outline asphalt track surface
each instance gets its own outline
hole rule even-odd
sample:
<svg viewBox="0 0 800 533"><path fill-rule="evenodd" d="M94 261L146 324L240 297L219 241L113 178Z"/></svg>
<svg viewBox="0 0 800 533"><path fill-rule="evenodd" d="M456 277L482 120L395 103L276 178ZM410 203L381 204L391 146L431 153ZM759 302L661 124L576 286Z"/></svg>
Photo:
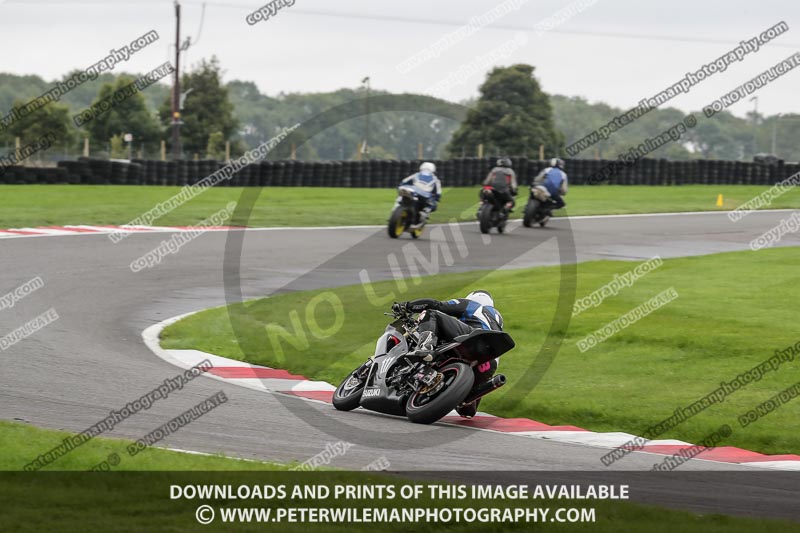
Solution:
<svg viewBox="0 0 800 533"><path fill-rule="evenodd" d="M0 331L9 332L53 306L61 319L0 354L0 419L25 421L36 426L80 432L180 372L157 357L142 343L141 332L147 327L171 316L224 304L235 296L254 297L285 291L357 283L359 270L367 269L371 280L391 278L387 257L412 241L387 239L384 228L356 228L252 230L230 234L222 232L204 234L152 269L133 274L128 265L170 235L137 233L114 245L104 234L0 240L2 294L39 275L46 286L0 313ZM452 478L512 480L526 476L525 471L558 471L551 478L572 483L611 481L599 458L609 450L444 426L419 427L401 419L361 412L339 413L328 405L275 396L203 378L116 426L107 436L137 439L221 389L231 401L162 441L170 447L273 461L306 460L342 437L332 428L346 424L386 437L367 444L355 438L356 445L330 465L356 470L384 455L394 470L448 470ZM424 251L431 241L450 244L455 259L451 266L440 260L440 272L519 267L601 259L645 260L657 254L664 258L748 249L749 242L787 217L788 212L756 212L733 224L723 213L555 219L547 229L525 229L514 223L506 235L481 236L475 223L431 230L417 245ZM798 477L772 472L754 474L752 468L692 459L681 467L682 476L641 476L632 492L636 500L701 511L800 518L796 487ZM612 470L645 471L664 457L636 452L612 465ZM234 248L229 239L243 239L241 257L224 259ZM798 246L797 234L784 236L779 246ZM693 470L707 473L691 478ZM540 472L535 480L548 479Z"/></svg>

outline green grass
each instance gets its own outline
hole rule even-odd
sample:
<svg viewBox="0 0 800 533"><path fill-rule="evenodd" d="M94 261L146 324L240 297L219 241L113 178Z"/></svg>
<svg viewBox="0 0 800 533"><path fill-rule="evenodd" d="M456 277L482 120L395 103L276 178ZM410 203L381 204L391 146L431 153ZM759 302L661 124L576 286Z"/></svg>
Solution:
<svg viewBox="0 0 800 533"><path fill-rule="evenodd" d="M179 187L124 186L2 185L0 189L0 228L77 224L125 224L178 192ZM394 190L385 189L302 188L266 188L261 191L250 217L241 223L254 227L382 224L386 222L395 197ZM767 187L751 186L709 186L694 185L679 187L616 186L572 187L567 198L569 215L663 212L733 209L764 191ZM156 221L154 225L188 225L196 223L221 209L229 202L239 200L243 188L222 187L209 190ZM442 202L432 221L473 220L478 188L452 188L445 190ZM800 208L800 191L792 190L775 201L771 208ZM724 207L718 209L715 205L718 193L724 195ZM520 204L526 200L526 191L523 187ZM516 210L516 216L521 216L522 206ZM255 194L258 189L247 189Z"/></svg>
<svg viewBox="0 0 800 533"><path fill-rule="evenodd" d="M200 455L181 453L153 447L149 447L132 457L128 455L126 448L132 441L99 437L89 441L45 467L42 471L86 471L106 460L112 454L116 454L121 461L109 470L140 471L227 471L233 470L252 471L274 471L287 470L293 466L253 461L213 455ZM63 439L74 434L66 432L42 429L19 423L0 421L0 471L20 471L40 454L47 452L60 445Z"/></svg>
<svg viewBox="0 0 800 533"><path fill-rule="evenodd" d="M480 408L500 416L527 417L555 425L575 425L597 431L624 431L640 435L651 425L671 416L676 407L685 407L764 360L800 340L795 309L800 297L800 250L787 248L665 260L663 265L601 304L571 319L558 355L534 390L514 385L531 365L544 340L554 314L559 284L559 267L489 272L478 282L475 273L449 274L428 278L397 297L404 300L422 296L446 299L479 287L491 290L517 347L501 359L501 370L509 379L509 385L486 397ZM321 303L316 312L318 328L309 332L306 322L307 306L314 296L328 291L290 293L224 308L208 310L173 324L162 333L162 344L167 348L192 348L268 366L275 366L336 384L369 355L386 322L382 310L369 304L362 286L350 286L331 291L341 302L343 325L331 339L324 336L326 330L335 328L336 319L328 303ZM798 358L750 384L661 436L697 442L726 422L735 431L723 444L772 454L800 452L800 434L792 429L800 416L800 400L795 400L745 428L738 427L737 417L798 381ZM586 352L579 352L576 342L671 286L680 297ZM635 266L636 262L600 261L579 264L576 297L582 298ZM286 327L294 336L295 345L266 334L266 325ZM373 287L378 296L399 290L393 282L380 282Z"/></svg>
<svg viewBox="0 0 800 533"><path fill-rule="evenodd" d="M399 485L410 483L406 479L371 473L334 471L320 472L287 472L290 466L188 454L150 448L134 458L128 458L124 448L132 441L96 438L61 458L41 473L0 472L0 531L45 531L84 532L88 526L100 531L187 531L191 530L258 531L269 529L288 532L329 531L343 532L380 530L388 533L408 531L409 524L312 524L302 523L260 524L256 523L222 524L218 518L212 525L199 526L195 520L195 509L202 504L210 504L218 510L222 507L265 507L275 512L278 507L392 507L409 505L406 500L328 499L292 498L292 486L368 484L393 485L399 495ZM504 508L549 507L595 507L597 522L584 524L552 524L558 531L579 531L616 532L621 530L666 533L677 531L699 531L711 533L782 532L798 529L796 524L778 521L737 518L715 514L703 516L622 501L554 501L495 500L483 502L484 506ZM0 470L19 470L37 454L47 451L71 434L0 421ZM204 500L170 499L170 485L286 486L287 497L264 500ZM471 524L413 524L414 531L529 531L532 526L523 522L518 524L499 524L489 528ZM433 499L425 495L412 503L421 508L473 506L470 501ZM84 472L111 454L116 452L123 458L113 474ZM547 524L536 524L537 529L546 528Z"/></svg>

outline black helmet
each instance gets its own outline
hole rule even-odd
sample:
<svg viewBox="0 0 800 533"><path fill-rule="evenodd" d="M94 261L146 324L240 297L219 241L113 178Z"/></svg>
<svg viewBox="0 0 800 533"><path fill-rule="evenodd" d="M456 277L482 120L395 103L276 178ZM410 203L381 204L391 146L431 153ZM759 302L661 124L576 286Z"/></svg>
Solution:
<svg viewBox="0 0 800 533"><path fill-rule="evenodd" d="M550 166L559 168L563 170L564 168L564 162L562 159L558 158L552 158L550 161Z"/></svg>
<svg viewBox="0 0 800 533"><path fill-rule="evenodd" d="M496 165L498 167L512 168L512 162L509 158L505 157L502 157L497 160Z"/></svg>

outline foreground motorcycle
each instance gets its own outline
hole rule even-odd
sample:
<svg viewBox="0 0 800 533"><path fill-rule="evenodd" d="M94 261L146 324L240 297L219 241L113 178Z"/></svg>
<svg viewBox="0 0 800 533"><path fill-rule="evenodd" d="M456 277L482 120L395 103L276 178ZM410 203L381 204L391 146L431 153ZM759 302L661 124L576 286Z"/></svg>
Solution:
<svg viewBox="0 0 800 533"><path fill-rule="evenodd" d="M532 185L530 189L530 194L529 199L524 211L523 224L526 227L532 227L533 223L538 223L542 228L546 225L552 215L553 205L549 191L542 185Z"/></svg>
<svg viewBox="0 0 800 533"><path fill-rule="evenodd" d="M488 234L492 228L497 228L499 233L503 233L508 219L512 204L504 202L499 194L492 186L486 185L481 189L480 194L481 204L478 211L477 216L481 233Z"/></svg>
<svg viewBox="0 0 800 533"><path fill-rule="evenodd" d="M418 342L418 322L409 311L395 310L385 315L394 317L377 343L374 355L344 379L333 394L333 405L338 410L349 411L359 407L391 415L405 416L412 422L426 424L435 422L459 406L473 402L505 384L505 376L499 374L474 388L474 367L500 356L513 348L516 344L505 331L477 330L436 347L431 361L426 362L420 355L409 355Z"/></svg>
<svg viewBox="0 0 800 533"><path fill-rule="evenodd" d="M426 217L421 213L431 195L432 194L412 185L400 185L398 188L398 196L388 222L388 233L391 238L398 238L407 230L415 240L420 236L427 221Z"/></svg>

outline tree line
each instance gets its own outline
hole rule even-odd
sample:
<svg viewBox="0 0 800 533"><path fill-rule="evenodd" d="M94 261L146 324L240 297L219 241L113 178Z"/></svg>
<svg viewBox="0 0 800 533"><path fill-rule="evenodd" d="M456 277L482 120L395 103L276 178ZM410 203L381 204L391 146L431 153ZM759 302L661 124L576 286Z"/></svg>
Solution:
<svg viewBox="0 0 800 533"><path fill-rule="evenodd" d="M461 103L469 108L463 124L423 112L374 112L369 115L369 127L364 116L346 120L314 136L295 150L298 160L398 159L435 158L506 154L537 158L542 147L545 157L566 156L565 147L626 111L603 103L589 103L585 98L549 95L542 91L532 65L520 64L492 69L481 85L478 99ZM233 80L225 83L220 62L212 56L182 74L183 108L182 140L185 158L224 158L227 142L232 157L267 141L285 127L305 121L333 107L350 102L363 102L365 90L345 88L325 93L264 94L252 81ZM139 75L105 73L30 114L0 132L0 153L13 151L16 137L25 145L48 133L55 137L53 151L79 155L87 138L93 155L126 157L129 148L134 156L157 158L164 140L168 154L171 149L171 98L168 83L157 83L125 99L79 128L73 121L73 116L135 81ZM726 111L707 119L697 110L698 124L680 142L668 143L650 156L678 160L698 159L751 160L756 153L773 153L789 161L800 161L800 147L793 141L800 133L800 114L764 116L752 112L742 119ZM654 137L686 115L682 111L668 107L651 111L578 155L583 158L613 159L649 137ZM39 77L0 74L0 111L4 114L46 92L53 85ZM289 146L273 157L289 158ZM130 147L123 142L124 133L134 136ZM363 153L367 127L369 132L368 153ZM389 94L372 90L371 95Z"/></svg>

